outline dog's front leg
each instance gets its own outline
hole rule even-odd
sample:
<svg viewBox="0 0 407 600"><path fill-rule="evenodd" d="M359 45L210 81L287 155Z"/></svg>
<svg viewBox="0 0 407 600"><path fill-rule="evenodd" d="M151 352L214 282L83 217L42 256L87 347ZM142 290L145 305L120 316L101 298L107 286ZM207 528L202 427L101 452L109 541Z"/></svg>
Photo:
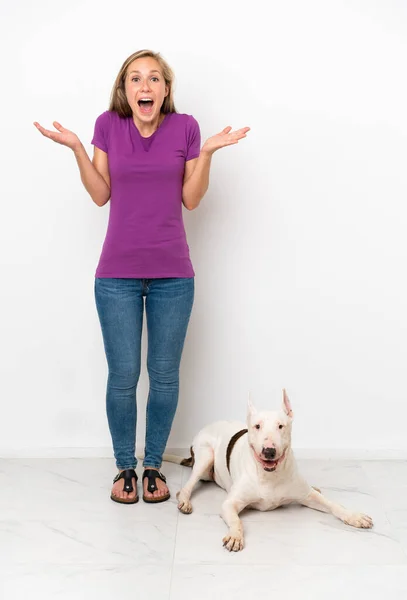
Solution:
<svg viewBox="0 0 407 600"><path fill-rule="evenodd" d="M194 487L202 476L214 465L214 456L212 448L203 446L196 449L195 460L191 475L188 481L180 492L177 493L178 505L178 509L185 514L188 514L192 512L192 505L190 501L191 494Z"/></svg>
<svg viewBox="0 0 407 600"><path fill-rule="evenodd" d="M222 507L221 515L226 524L229 528L229 532L223 539L223 545L230 551L239 551L243 549L244 545L243 526L238 514L250 503L235 493L231 493L227 498L223 504Z"/></svg>
<svg viewBox="0 0 407 600"><path fill-rule="evenodd" d="M373 528L373 523L372 518L364 514L351 511L338 504L331 501L326 498L320 493L312 488L308 495L303 499L298 501L303 505L313 509L332 514L347 524L359 528Z"/></svg>

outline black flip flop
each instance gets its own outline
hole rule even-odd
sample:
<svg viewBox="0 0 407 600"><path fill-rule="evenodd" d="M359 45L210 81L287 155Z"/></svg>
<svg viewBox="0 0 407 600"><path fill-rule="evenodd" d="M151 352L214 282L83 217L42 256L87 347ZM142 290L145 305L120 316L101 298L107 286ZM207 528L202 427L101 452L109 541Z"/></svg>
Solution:
<svg viewBox="0 0 407 600"><path fill-rule="evenodd" d="M121 479L124 479L123 491L130 493L134 490L132 483L132 478L135 478L136 484L136 492L137 490L137 482L138 478L136 473L134 469L127 469L117 474L113 481L114 484ZM115 502L123 504L136 504L139 500L138 494L136 494L135 498L128 499L120 498L112 493L110 498Z"/></svg>
<svg viewBox="0 0 407 600"><path fill-rule="evenodd" d="M153 493L158 489L156 483L156 479L159 479L165 483L166 483L166 479L164 475L158 471L154 469L146 469L143 474L143 483L145 478L149 479L148 480L147 490L151 493ZM166 501L171 497L169 492L163 496L150 498L143 494L143 498L144 502L149 503L158 503Z"/></svg>

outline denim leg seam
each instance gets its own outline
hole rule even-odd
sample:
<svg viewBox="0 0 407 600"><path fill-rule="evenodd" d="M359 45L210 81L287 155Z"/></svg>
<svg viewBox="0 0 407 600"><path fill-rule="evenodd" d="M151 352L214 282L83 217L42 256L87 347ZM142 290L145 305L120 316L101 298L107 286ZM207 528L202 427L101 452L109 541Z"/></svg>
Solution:
<svg viewBox="0 0 407 600"><path fill-rule="evenodd" d="M162 465L162 464L153 463L155 464L150 463L147 463L147 465L144 461L143 464L144 469L150 469L148 468L155 469L160 469Z"/></svg>
<svg viewBox="0 0 407 600"><path fill-rule="evenodd" d="M134 470L136 469L136 465L133 465L129 466L121 467L123 466L117 466L117 468L120 472L121 471L132 469Z"/></svg>

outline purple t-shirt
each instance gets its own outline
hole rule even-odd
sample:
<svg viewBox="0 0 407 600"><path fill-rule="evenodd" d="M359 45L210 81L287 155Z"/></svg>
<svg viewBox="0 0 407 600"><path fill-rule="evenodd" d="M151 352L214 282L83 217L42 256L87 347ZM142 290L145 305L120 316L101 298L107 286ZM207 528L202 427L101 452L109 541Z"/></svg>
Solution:
<svg viewBox="0 0 407 600"><path fill-rule="evenodd" d="M95 277L141 278L194 277L194 271L191 263L182 215L182 191L185 162L200 156L200 132L198 122L188 114L168 113L157 130L149 138L143 138L135 125L132 117L122 119L116 112L106 111L97 118L92 143L108 154L111 189L109 221L105 240Z"/></svg>

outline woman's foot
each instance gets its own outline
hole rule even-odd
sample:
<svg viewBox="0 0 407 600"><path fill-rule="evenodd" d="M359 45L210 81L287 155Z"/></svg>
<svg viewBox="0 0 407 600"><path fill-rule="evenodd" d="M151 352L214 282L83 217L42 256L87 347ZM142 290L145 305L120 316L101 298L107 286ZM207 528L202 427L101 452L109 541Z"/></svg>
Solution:
<svg viewBox="0 0 407 600"><path fill-rule="evenodd" d="M120 470L117 476L115 477L111 493L111 499L119 503L132 504L138 502L137 485L137 475L133 469L129 469L125 470Z"/></svg>
<svg viewBox="0 0 407 600"><path fill-rule="evenodd" d="M168 499L170 497L170 493L166 483L165 477L160 472L157 468L145 467L143 478L143 499L147 502L161 502Z"/></svg>

